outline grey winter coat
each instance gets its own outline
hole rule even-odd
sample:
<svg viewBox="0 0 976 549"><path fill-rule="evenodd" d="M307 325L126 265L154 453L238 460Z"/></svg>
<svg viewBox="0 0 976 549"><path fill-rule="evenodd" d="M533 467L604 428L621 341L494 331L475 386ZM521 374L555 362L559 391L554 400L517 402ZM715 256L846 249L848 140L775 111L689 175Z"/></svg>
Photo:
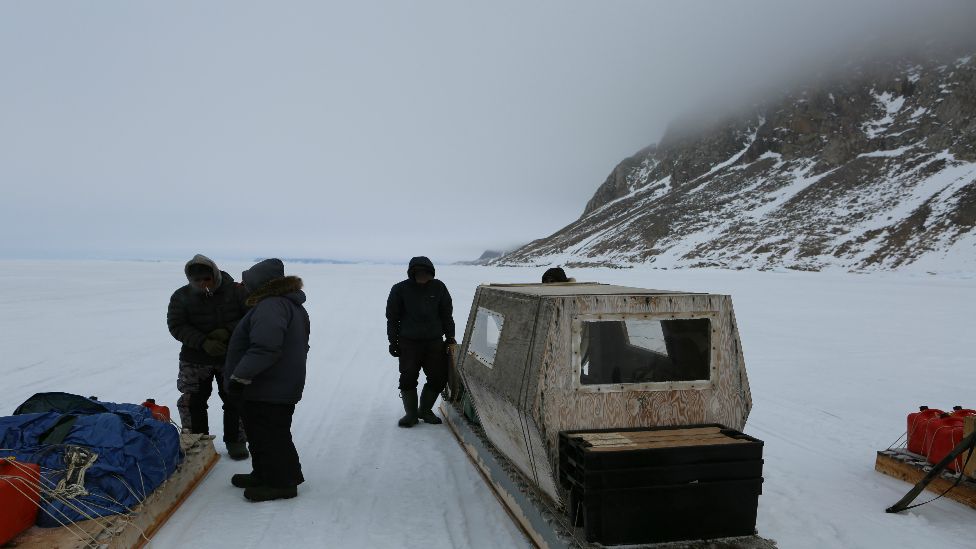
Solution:
<svg viewBox="0 0 976 549"><path fill-rule="evenodd" d="M306 377L306 367L310 329L308 314L303 305L306 300L301 279L294 276L283 277L283 266L279 260L265 260L243 273L244 285L253 290L247 302L253 307L239 322L230 339L224 371L225 384L229 385L232 377L245 383L244 400L294 404L301 399Z"/></svg>

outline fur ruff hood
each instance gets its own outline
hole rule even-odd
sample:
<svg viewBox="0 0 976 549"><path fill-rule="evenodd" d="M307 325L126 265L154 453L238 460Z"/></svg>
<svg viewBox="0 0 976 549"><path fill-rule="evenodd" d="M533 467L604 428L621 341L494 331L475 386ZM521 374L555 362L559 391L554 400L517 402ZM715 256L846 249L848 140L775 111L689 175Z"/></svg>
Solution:
<svg viewBox="0 0 976 549"><path fill-rule="evenodd" d="M269 297L285 296L296 292L300 292L303 288L303 283L302 279L296 276L287 276L271 280L260 287L250 294L246 301L246 305L250 307L257 305L260 301Z"/></svg>

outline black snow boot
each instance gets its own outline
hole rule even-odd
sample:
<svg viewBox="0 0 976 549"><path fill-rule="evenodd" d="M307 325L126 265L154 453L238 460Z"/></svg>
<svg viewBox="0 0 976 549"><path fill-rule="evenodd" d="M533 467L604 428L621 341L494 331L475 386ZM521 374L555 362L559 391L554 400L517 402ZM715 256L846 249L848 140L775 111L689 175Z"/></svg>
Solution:
<svg viewBox="0 0 976 549"><path fill-rule="evenodd" d="M267 501L279 499L289 499L297 496L297 486L281 488L266 486L245 487L244 493L244 497L250 501L255 502Z"/></svg>
<svg viewBox="0 0 976 549"><path fill-rule="evenodd" d="M258 486L262 483L250 473L245 474L234 474L231 478L231 484L236 487L241 488L249 488Z"/></svg>
<svg viewBox="0 0 976 549"><path fill-rule="evenodd" d="M441 424L442 420L431 410L438 396L438 392L433 390L427 385L425 384L420 396L419 408L417 416L425 422L429 424Z"/></svg>
<svg viewBox="0 0 976 549"><path fill-rule="evenodd" d="M226 442L225 444L230 458L234 460L243 460L249 458L249 453L245 442Z"/></svg>
<svg viewBox="0 0 976 549"><path fill-rule="evenodd" d="M418 404L417 397L417 393L415 389L411 390L402 390L401 393L405 414L398 422L398 426L408 428L418 424L418 417L417 408Z"/></svg>

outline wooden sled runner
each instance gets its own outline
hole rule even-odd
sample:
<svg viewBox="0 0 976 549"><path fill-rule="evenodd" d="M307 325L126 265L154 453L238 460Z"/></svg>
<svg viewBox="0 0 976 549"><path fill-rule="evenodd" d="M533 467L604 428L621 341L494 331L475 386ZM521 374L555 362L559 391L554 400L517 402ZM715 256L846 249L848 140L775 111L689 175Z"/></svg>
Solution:
<svg viewBox="0 0 976 549"><path fill-rule="evenodd" d="M917 483L927 476L933 465L927 462L924 457L899 449L878 451L875 466L876 471L913 484ZM957 483L958 475L945 470L925 486L925 490L938 494L945 493L945 497L954 500L970 507L976 509L976 481L965 477Z"/></svg>
<svg viewBox="0 0 976 549"><path fill-rule="evenodd" d="M210 436L195 434L181 434L181 446L185 454L184 460L170 477L127 515L115 515L74 523L67 527L53 528L32 527L4 547L50 549L126 549L144 547L207 475L219 459Z"/></svg>

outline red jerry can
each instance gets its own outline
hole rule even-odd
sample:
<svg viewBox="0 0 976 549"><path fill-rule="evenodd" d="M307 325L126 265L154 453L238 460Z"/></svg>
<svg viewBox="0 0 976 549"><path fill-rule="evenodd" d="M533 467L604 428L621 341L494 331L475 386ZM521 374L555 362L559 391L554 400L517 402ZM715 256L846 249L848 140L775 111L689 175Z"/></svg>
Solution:
<svg viewBox="0 0 976 549"><path fill-rule="evenodd" d="M936 432L945 422L951 418L951 414L944 413L937 417L930 419L925 425L925 430L922 450L920 453L928 458L931 453L934 437Z"/></svg>
<svg viewBox="0 0 976 549"><path fill-rule="evenodd" d="M966 409L961 406L953 406L953 410L950 414L954 417L964 417L976 415L976 410L970 409Z"/></svg>
<svg viewBox="0 0 976 549"><path fill-rule="evenodd" d="M927 457L928 461L933 464L937 463L947 456L963 438L964 422L963 417L949 416L933 422L938 424L934 429L931 445ZM963 457L959 456L947 465L948 469L957 472L962 469L963 461Z"/></svg>
<svg viewBox="0 0 976 549"><path fill-rule="evenodd" d="M937 418L945 412L937 409L931 409L927 406L920 406L918 412L910 413L907 418L907 451L925 456L925 444L924 446L926 427L929 421Z"/></svg>
<svg viewBox="0 0 976 549"><path fill-rule="evenodd" d="M153 418L160 421L170 422L170 414L168 406L157 405L154 399L149 398L141 405L148 408L152 411Z"/></svg>
<svg viewBox="0 0 976 549"><path fill-rule="evenodd" d="M36 464L18 461L13 458L2 458L0 462L0 517L0 545L4 545L25 530L34 525L38 511L39 499L40 467Z"/></svg>

